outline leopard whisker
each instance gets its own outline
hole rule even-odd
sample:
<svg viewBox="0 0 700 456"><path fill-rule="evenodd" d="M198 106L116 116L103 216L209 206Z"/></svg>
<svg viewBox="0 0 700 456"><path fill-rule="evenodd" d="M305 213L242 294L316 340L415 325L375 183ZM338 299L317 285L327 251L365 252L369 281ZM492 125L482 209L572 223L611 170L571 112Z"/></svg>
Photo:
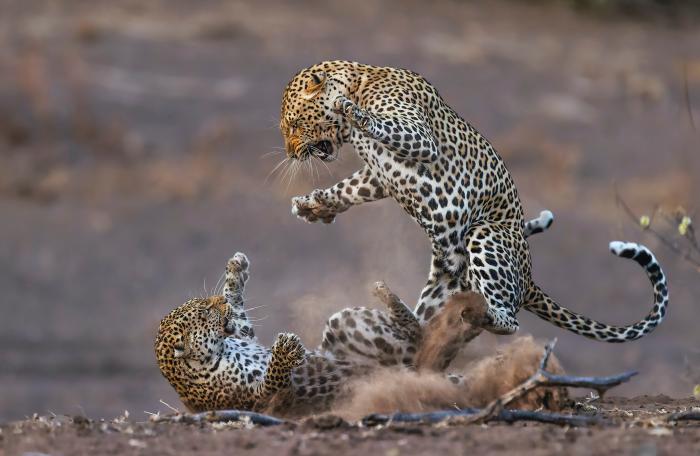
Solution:
<svg viewBox="0 0 700 456"><path fill-rule="evenodd" d="M320 180L320 176L315 166L316 166L315 159L317 158L313 153L309 153L309 159L307 160L309 163L309 167L311 174L312 183L314 183L316 179ZM318 149L313 146L309 146L314 149Z"/></svg>
<svg viewBox="0 0 700 456"><path fill-rule="evenodd" d="M283 184L287 181L287 191L289 187L289 182L290 180L297 162L295 161L290 161L288 166L286 167L284 175L282 177L281 181Z"/></svg>
<svg viewBox="0 0 700 456"><path fill-rule="evenodd" d="M296 181L297 177L299 176L303 169L303 167L302 163L303 163L307 160L304 160L303 162L299 162L296 171L293 176L293 181ZM291 185L291 182L290 183Z"/></svg>
<svg viewBox="0 0 700 456"><path fill-rule="evenodd" d="M291 160L285 159L285 164L282 170L278 176L278 180L282 183L289 170L289 169L292 163Z"/></svg>
<svg viewBox="0 0 700 456"><path fill-rule="evenodd" d="M289 157L286 157L279 163L269 172L264 181L264 184L267 184L268 181L271 176L282 166L289 161Z"/></svg>
<svg viewBox="0 0 700 456"><path fill-rule="evenodd" d="M206 277L204 277L203 280L203 294L204 292L205 297L212 296L212 295L210 292L214 290L207 290L206 283Z"/></svg>
<svg viewBox="0 0 700 456"><path fill-rule="evenodd" d="M268 129L279 129L280 127L280 121L279 119L275 119L269 118L268 122L269 121L270 123L265 127Z"/></svg>
<svg viewBox="0 0 700 456"><path fill-rule="evenodd" d="M273 155L283 154L284 150L285 149L280 148L279 150L273 150L265 153L260 156L259 159L262 159L267 158Z"/></svg>
<svg viewBox="0 0 700 456"><path fill-rule="evenodd" d="M289 163L281 180L282 183L287 182L286 190L288 190L292 180L293 176L296 172L296 168L298 167L298 161L294 160L290 160Z"/></svg>
<svg viewBox="0 0 700 456"><path fill-rule="evenodd" d="M250 311L265 307L267 307L267 305L259 305L257 306L256 306L244 309L247 311Z"/></svg>
<svg viewBox="0 0 700 456"><path fill-rule="evenodd" d="M318 157L313 157L319 162L326 168L330 176L334 176L330 168L325 162L326 161L322 160ZM320 175L319 178L320 180Z"/></svg>
<svg viewBox="0 0 700 456"><path fill-rule="evenodd" d="M225 285L225 280L226 272L224 271L219 277L219 278L216 283L214 290L215 291L217 295L223 294L223 288Z"/></svg>
<svg viewBox="0 0 700 456"><path fill-rule="evenodd" d="M319 182L321 178L319 169L318 168L318 159L314 159L316 160L312 160L312 167L316 173L317 177L317 179Z"/></svg>
<svg viewBox="0 0 700 456"><path fill-rule="evenodd" d="M291 170L288 176L287 181L286 187L285 191L289 192L288 191L299 172L302 166L299 161L295 161L291 166Z"/></svg>
<svg viewBox="0 0 700 456"><path fill-rule="evenodd" d="M288 178L287 183L285 190L287 192L288 192L292 182L296 177L299 171L300 167L300 163L297 159L292 163L291 167L291 171Z"/></svg>
<svg viewBox="0 0 700 456"><path fill-rule="evenodd" d="M313 173L311 169L311 160L307 159L308 160L304 160L304 170L310 177L312 184L314 183L314 177ZM310 151L309 152L310 146L307 146L307 155L310 156L312 155Z"/></svg>

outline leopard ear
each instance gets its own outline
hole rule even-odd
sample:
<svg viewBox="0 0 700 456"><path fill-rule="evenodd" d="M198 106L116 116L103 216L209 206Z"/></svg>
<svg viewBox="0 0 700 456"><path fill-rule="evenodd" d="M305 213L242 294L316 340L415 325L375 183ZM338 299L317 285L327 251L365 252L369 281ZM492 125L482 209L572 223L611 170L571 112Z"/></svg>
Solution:
<svg viewBox="0 0 700 456"><path fill-rule="evenodd" d="M327 78L327 74L323 71L319 71L311 74L310 78L306 85L304 93L302 96L306 99L309 100L314 98L324 90Z"/></svg>

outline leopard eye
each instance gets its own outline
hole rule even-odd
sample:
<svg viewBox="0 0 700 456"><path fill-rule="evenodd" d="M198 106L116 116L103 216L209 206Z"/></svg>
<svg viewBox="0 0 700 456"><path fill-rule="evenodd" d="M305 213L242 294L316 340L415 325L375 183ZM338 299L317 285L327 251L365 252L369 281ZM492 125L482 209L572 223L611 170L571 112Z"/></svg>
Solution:
<svg viewBox="0 0 700 456"><path fill-rule="evenodd" d="M181 358L184 356L185 352L185 348L184 343L179 342L181 343L175 343L173 347L174 351L173 356L176 358Z"/></svg>

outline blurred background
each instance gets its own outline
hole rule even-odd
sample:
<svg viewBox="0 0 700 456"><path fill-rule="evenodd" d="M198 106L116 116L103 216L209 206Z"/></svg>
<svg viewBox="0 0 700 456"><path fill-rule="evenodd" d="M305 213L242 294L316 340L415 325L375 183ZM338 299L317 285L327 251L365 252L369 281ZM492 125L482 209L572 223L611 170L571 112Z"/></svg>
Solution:
<svg viewBox="0 0 700 456"><path fill-rule="evenodd" d="M529 217L548 207L557 217L550 231L531 239L535 280L562 304L608 323L631 324L651 309L651 287L638 265L610 256L606 245L612 238L644 242L654 250L670 277L671 305L667 320L652 335L632 344L606 345L564 332L523 311L520 315L521 331L543 338L559 337L557 352L569 373L606 375L633 368L642 373L617 393L689 396L700 377L692 371L700 342L698 319L699 272L628 218L616 204L614 186L638 214L683 205L691 214L700 199L700 142L693 122L700 123L700 34L695 11L672 2L540 1L438 1L392 0L377 2L257 0L253 1L2 1L0 8L0 421L51 412L111 418L128 409L134 418L166 408L159 400L183 408L156 366L152 345L160 318L190 297L209 295L231 254L242 250L253 260L248 292L261 341L269 344L278 331L297 331L309 347L318 343L325 318L346 305L375 305L369 294L372 282L383 279L410 304L415 303L428 273L429 249L423 232L389 199L345 212L332 226L305 224L290 215L290 197L332 184L361 166L350 149L343 149L340 161L289 182L269 173L280 160L279 107L283 87L299 69L329 58L414 69L436 85L447 102L492 140L514 175ZM507 338L486 334L469 346L467 357L488 351Z"/></svg>

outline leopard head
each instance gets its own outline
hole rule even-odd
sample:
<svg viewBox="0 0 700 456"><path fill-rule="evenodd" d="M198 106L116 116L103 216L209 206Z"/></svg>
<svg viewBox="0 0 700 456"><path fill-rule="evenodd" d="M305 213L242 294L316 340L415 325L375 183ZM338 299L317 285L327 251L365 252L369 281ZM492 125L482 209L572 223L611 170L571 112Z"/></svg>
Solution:
<svg viewBox="0 0 700 456"><path fill-rule="evenodd" d="M161 321L155 343L155 351L159 366L163 375L170 380L189 370L214 362L221 356L226 338L235 334L237 330L234 309L223 296L213 296L208 298L191 299L171 312Z"/></svg>
<svg viewBox="0 0 700 456"><path fill-rule="evenodd" d="M340 148L349 136L349 127L341 115L334 110L334 102L337 97L343 95L348 96L355 86L357 64L353 62L323 62L300 71L286 86L283 96L281 108L280 130L284 139L286 153L288 158L302 161L314 157L324 161L333 161L337 156Z"/></svg>

